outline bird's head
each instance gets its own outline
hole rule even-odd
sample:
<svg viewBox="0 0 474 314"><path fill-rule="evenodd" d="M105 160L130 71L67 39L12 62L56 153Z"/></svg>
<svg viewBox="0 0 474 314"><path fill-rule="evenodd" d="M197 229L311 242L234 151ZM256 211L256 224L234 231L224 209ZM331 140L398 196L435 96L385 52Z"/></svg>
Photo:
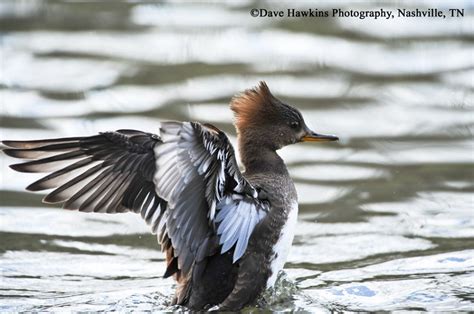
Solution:
<svg viewBox="0 0 474 314"><path fill-rule="evenodd" d="M336 136L319 134L309 129L304 120L301 113L295 108L281 101L272 95L266 83L261 81L257 87L245 91L232 98L230 106L235 116L235 124L240 141L247 139L253 142L267 147L273 150L277 150L288 145L300 142L318 142L335 141L339 139Z"/></svg>

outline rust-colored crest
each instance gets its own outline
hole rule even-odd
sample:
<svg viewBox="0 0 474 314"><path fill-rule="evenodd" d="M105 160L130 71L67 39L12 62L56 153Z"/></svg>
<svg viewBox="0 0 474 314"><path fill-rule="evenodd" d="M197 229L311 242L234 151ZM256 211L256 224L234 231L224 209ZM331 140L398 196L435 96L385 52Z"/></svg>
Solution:
<svg viewBox="0 0 474 314"><path fill-rule="evenodd" d="M257 121L259 116L260 117L271 110L271 104L275 99L271 93L267 85L264 81L260 81L258 85L254 88L245 90L244 92L237 95L232 98L230 105L231 110L235 113L235 123L238 129L248 127L253 121Z"/></svg>

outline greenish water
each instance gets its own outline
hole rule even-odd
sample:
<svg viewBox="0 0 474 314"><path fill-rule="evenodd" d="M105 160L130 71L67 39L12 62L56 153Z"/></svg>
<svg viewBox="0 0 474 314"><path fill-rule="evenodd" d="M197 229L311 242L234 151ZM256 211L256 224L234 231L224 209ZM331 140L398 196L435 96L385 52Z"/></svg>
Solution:
<svg viewBox="0 0 474 314"><path fill-rule="evenodd" d="M37 1L0 1L0 98L1 118L0 139L24 139L93 134L100 131L128 128L157 132L159 121L173 119L209 122L228 132L235 144L232 116L227 106L232 95L265 79L277 96L301 109L308 124L319 132L337 134L342 141L325 145L300 144L281 151L295 180L299 194L300 214L294 245L275 292L266 294L265 309L276 311L472 310L474 306L474 144L473 140L474 40L473 6L468 0L449 4L466 10L464 18L371 20L327 18L321 19L253 18L248 14L251 8L281 9L314 7L305 2L258 5L248 1L221 4L118 1ZM38 176L15 173L6 166L15 160L1 155L0 217L1 311L84 311L179 310L168 306L174 288L172 280L160 278L165 268L163 256L142 220L133 214L109 215L76 213L41 204L41 195L24 192L24 187ZM337 3L344 8L381 8L381 3L355 2L351 4ZM400 7L427 8L427 2L396 2ZM322 9L335 6L328 2L317 4ZM441 1L435 7L447 10Z"/></svg>

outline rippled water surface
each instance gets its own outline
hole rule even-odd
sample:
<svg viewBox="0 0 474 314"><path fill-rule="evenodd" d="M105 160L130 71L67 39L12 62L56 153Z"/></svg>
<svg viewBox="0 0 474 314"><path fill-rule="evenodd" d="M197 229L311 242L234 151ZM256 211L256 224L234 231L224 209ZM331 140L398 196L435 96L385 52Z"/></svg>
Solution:
<svg viewBox="0 0 474 314"><path fill-rule="evenodd" d="M251 8L313 7L304 2L256 5L251 1L229 1L224 5L166 2L159 5L134 1L4 1L0 2L0 59L1 139L24 139L93 134L99 131L129 128L157 132L159 121L173 119L211 122L235 137L228 101L233 94L266 79L275 94L301 109L308 124L320 132L337 134L342 141L324 145L298 145L281 150L297 185L300 204L299 223L292 251L275 290L267 293L259 306L275 311L286 310L324 311L335 310L363 311L408 309L445 310L472 310L474 306L474 143L472 138L474 75L474 8L470 1L449 3L466 11L463 19L397 19L393 20L252 18L248 13ZM146 225L135 214L105 215L72 212L41 204L41 195L25 193L23 188L38 176L15 173L6 167L14 160L1 155L0 227L1 291L0 311L81 311L178 310L168 305L175 286L170 279L161 279L166 265L153 236L149 235ZM398 1L397 5L410 8L425 8L429 2ZM380 8L361 1L341 7L352 8ZM332 8L331 3L319 3L320 8ZM443 2L434 2L438 8L447 9Z"/></svg>

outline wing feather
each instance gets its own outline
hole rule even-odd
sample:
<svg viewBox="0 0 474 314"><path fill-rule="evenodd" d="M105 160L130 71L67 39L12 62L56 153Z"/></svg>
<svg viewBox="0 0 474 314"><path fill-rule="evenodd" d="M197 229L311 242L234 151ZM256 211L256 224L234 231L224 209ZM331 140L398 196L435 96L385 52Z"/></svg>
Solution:
<svg viewBox="0 0 474 314"><path fill-rule="evenodd" d="M202 259L211 234L215 234L219 237L218 241L222 246L221 253L227 252L238 244L238 250L234 250L234 261L238 260L246 249L251 234L255 226L254 219L260 221L268 210L268 205L256 198L257 192L243 177L238 168L233 150L227 137L215 128L209 128L197 123L166 122L162 124L160 132L164 144L155 147L156 166L158 170L154 179L157 192L160 196L168 201L171 215L167 219L165 231L170 238L174 251L174 255L178 260L178 268L186 272L182 267L189 269L190 255L195 262Z"/></svg>
<svg viewBox="0 0 474 314"><path fill-rule="evenodd" d="M268 210L268 204L258 199L256 189L240 174L232 146L226 135L214 127L191 122L163 122L160 129L160 136L134 130L120 130L87 137L76 137L30 141L6 141L2 143L10 147L3 152L15 158L29 159L29 161L11 166L15 170L22 172L50 172L46 176L29 185L28 189L35 191L54 189L44 198L44 202L63 203L64 208L88 212L115 213L129 211L137 213L150 225L167 257L166 277L176 274L176 278L187 278L195 264L218 252L224 253L233 249L233 259L236 263L245 253L249 239L257 223L264 218Z"/></svg>
<svg viewBox="0 0 474 314"><path fill-rule="evenodd" d="M152 181L155 168L153 147L162 142L157 135L134 130L120 130L115 132L107 132L88 137L76 137L30 141L3 141L9 147L3 151L13 157L33 160L24 163L12 165L13 169L22 172L53 172L27 186L29 190L38 191L55 189L44 198L44 202L63 203L65 208L91 212L113 212L133 211L138 212L143 208L141 190L152 194L156 204L165 202L156 194Z"/></svg>

